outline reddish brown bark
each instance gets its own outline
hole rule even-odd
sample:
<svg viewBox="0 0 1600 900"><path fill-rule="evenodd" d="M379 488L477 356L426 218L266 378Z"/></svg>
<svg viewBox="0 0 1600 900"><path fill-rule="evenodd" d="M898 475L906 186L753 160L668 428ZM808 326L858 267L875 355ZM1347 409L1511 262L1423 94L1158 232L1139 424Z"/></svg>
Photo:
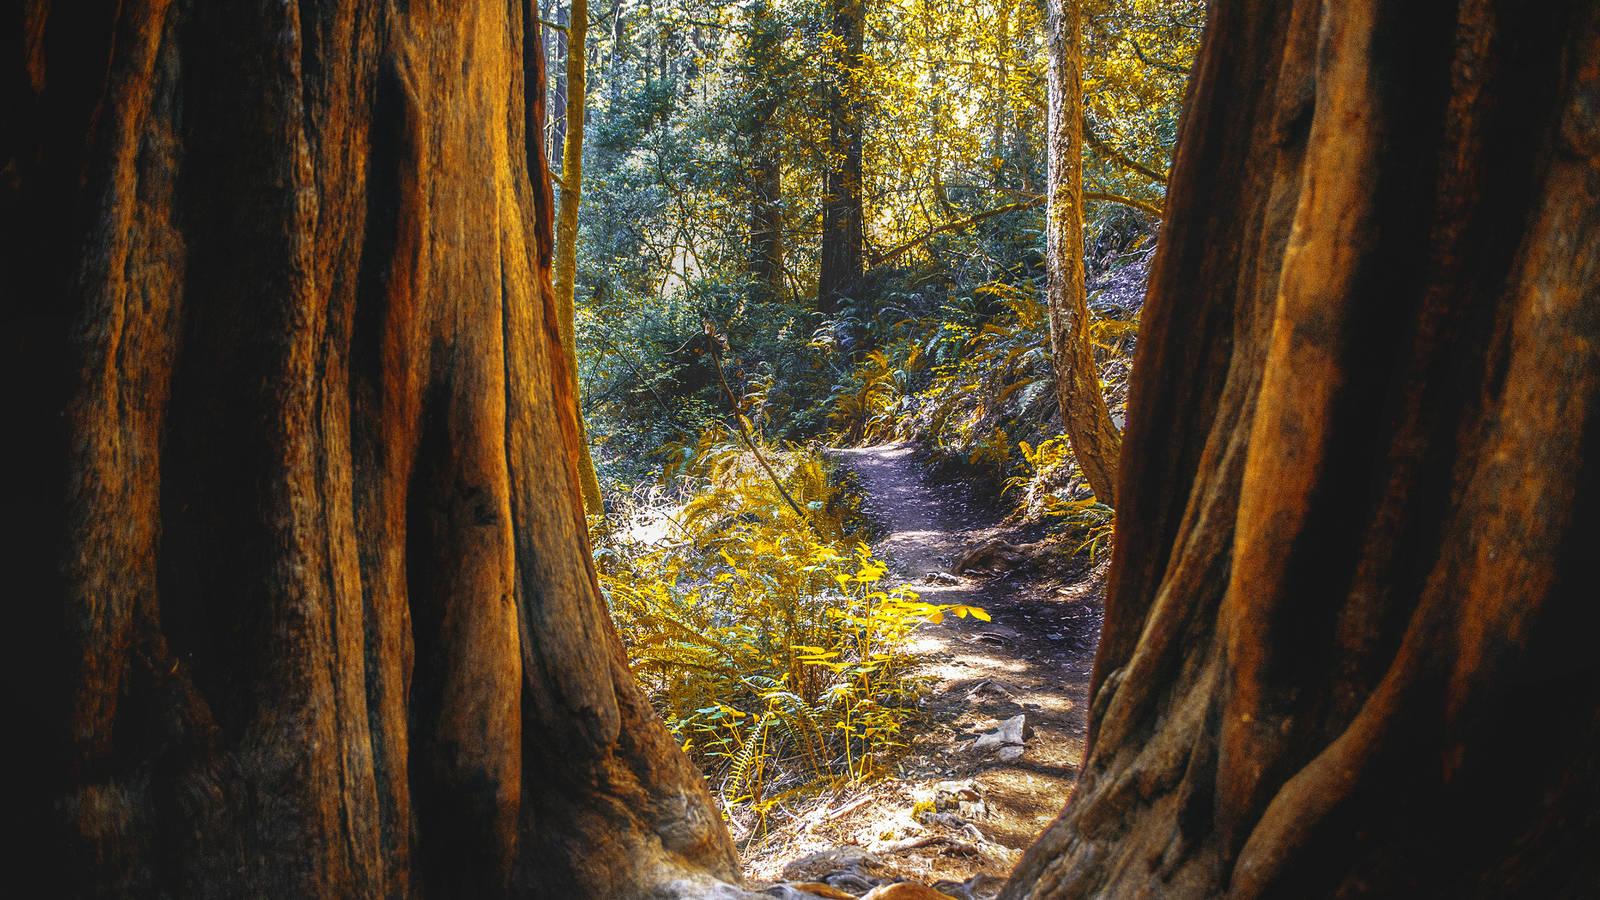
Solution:
<svg viewBox="0 0 1600 900"><path fill-rule="evenodd" d="M1588 548L1600 500L1600 116L1600 10L1590 3L1420 2L1215 2L1193 81L1144 322L1119 489L1118 537L1091 708L1092 745L1076 797L1016 869L1008 897L1581 896L1600 885L1600 667L1593 649L1600 562Z"/></svg>
<svg viewBox="0 0 1600 900"><path fill-rule="evenodd" d="M28 2L0 52L5 94L0 270L22 302L5 314L13 424L28 435L29 485L7 514L29 532L12 567L30 640L7 660L11 685L32 685L16 725L40 748L22 807L59 895L334 896L636 896L652 890L701 897L714 876L737 877L732 850L704 787L633 683L593 578L576 478L577 426L550 281L552 205L541 141L543 66L531 0L457 4L332 2L213 4L132 0L70 9Z"/></svg>

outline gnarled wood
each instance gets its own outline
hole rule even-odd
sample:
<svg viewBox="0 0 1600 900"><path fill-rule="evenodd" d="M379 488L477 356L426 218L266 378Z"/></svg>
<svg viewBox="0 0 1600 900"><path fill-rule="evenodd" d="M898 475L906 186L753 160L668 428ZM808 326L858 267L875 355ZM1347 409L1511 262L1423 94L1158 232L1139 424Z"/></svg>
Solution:
<svg viewBox="0 0 1600 900"><path fill-rule="evenodd" d="M1581 896L1600 885L1600 667L1593 649L1600 564L1588 547L1600 501L1600 133L1600 9L1589 3L1216 1L1193 81L1145 316L1119 493L1118 536L1091 711L1092 745L1076 797L1014 872L1008 897Z"/></svg>
<svg viewBox="0 0 1600 900"><path fill-rule="evenodd" d="M30 2L3 53L6 110L0 269L23 302L5 314L16 428L29 435L33 484L9 514L32 533L14 567L32 640L12 658L11 684L40 683L17 724L43 748L24 808L29 814L60 895L305 896L702 896L738 873L730 845L704 786L633 683L592 575L577 479L578 424L550 277L552 205L541 144L543 64L531 0L458 4L345 2L211 4L130 0L81 10Z"/></svg>

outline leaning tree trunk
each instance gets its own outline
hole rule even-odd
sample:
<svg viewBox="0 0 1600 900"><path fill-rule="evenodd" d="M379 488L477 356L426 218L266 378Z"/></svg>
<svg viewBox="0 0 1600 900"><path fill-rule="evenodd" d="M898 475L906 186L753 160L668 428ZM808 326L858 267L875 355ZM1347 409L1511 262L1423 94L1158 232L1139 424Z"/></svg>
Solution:
<svg viewBox="0 0 1600 900"><path fill-rule="evenodd" d="M1193 79L1161 248L1152 274L1120 485L1117 546L1092 694L1091 747L1076 797L1016 870L1007 897L1589 896L1600 884L1600 717L1600 557L1593 549L1600 509L1600 5L1583 2L1218 1Z"/></svg>
<svg viewBox="0 0 1600 900"><path fill-rule="evenodd" d="M863 61L865 0L830 0L831 23L828 32L837 52L831 63L826 94L829 110L829 159L824 178L817 310L829 316L837 311L839 302L860 279L863 273L864 219L862 187L863 143L860 89L857 74Z"/></svg>
<svg viewBox="0 0 1600 900"><path fill-rule="evenodd" d="M543 60L531 1L210 3L128 0L69 9L28 2L0 52L7 119L0 163L0 272L17 305L4 313L12 434L24 440L27 487L5 511L24 536L7 574L23 639L5 653L8 685L31 685L9 735L33 756L22 809L41 854L15 870L51 878L51 895L363 897L408 895L598 897L709 895L713 876L736 878L735 857L705 787L634 684L593 578L577 482L577 424L549 276L552 207L542 147Z"/></svg>
<svg viewBox="0 0 1600 900"><path fill-rule="evenodd" d="M1122 438L1107 411L1089 333L1090 322L1085 286L1082 168L1083 118L1081 28L1081 0L1047 0L1047 188L1046 258L1047 272L1047 306L1060 412L1076 459L1098 500L1115 505L1116 470Z"/></svg>
<svg viewBox="0 0 1600 900"><path fill-rule="evenodd" d="M582 166L587 90L587 0L571 0L564 69L566 84L566 122L561 141L561 187L555 225L555 241L552 278L558 312L561 340L568 363L570 391L575 398L579 396L575 326L575 297L576 251L582 190ZM578 419L578 473L585 509L591 515L603 514L603 502L580 404Z"/></svg>

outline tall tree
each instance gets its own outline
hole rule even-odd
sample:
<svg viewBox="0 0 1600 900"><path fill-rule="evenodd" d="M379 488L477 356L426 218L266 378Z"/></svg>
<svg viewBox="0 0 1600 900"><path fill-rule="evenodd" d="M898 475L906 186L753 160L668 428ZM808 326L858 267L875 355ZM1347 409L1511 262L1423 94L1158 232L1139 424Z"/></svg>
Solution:
<svg viewBox="0 0 1600 900"><path fill-rule="evenodd" d="M832 52L825 91L828 108L829 158L823 184L822 229L817 307L823 314L833 314L845 293L860 280L863 269L864 223L862 184L862 103L856 77L862 66L864 45L865 0L829 0L830 19L827 36Z"/></svg>
<svg viewBox="0 0 1600 900"><path fill-rule="evenodd" d="M1116 466L1122 440L1105 403L1090 338L1085 279L1082 151L1083 135L1081 0L1047 0L1047 210L1046 225L1047 305L1060 411L1076 458L1095 495L1106 504L1115 504Z"/></svg>
<svg viewBox="0 0 1600 900"><path fill-rule="evenodd" d="M784 284L782 178L780 144L782 137L775 120L782 97L782 84L777 77L781 64L782 30L768 2L758 2L751 7L749 49L744 76L751 103L748 132L751 173L751 196L748 257L751 280L769 301L782 298Z"/></svg>
<svg viewBox="0 0 1600 900"><path fill-rule="evenodd" d="M1197 65L1144 317L1120 487L1117 544L1092 692L1091 745L1076 796L1016 869L1007 897L1587 896L1600 881L1600 664L1591 644L1600 627L1600 561L1593 552L1600 493L1600 4L1549 3L1218 0Z"/></svg>
<svg viewBox="0 0 1600 900"><path fill-rule="evenodd" d="M576 252L583 177L582 168L587 86L586 81L588 0L571 0L566 40L565 81L565 127L557 131L562 135L559 203L556 215L553 282L562 342L569 365L569 383L572 396L580 397L575 334L575 306ZM581 409L578 418L579 477L585 508L592 516L603 512L602 498Z"/></svg>
<svg viewBox="0 0 1600 900"><path fill-rule="evenodd" d="M1008 154L1007 143L1011 93L1009 63L1011 51L1011 3L1003 1L996 7L995 48L992 107L989 112L991 117L991 130L989 146L992 169L992 186L999 188L1007 187L1005 176L1006 158Z"/></svg>
<svg viewBox="0 0 1600 900"><path fill-rule="evenodd" d="M704 786L633 682L592 574L577 483L578 428L550 278L552 202L542 144L543 59L532 0L201 4L130 0L69 11L27 2L0 47L6 120L0 188L0 267L19 306L6 309L7 395L27 448L30 482L6 515L26 529L8 572L28 639L4 653L8 685L35 684L12 723L35 755L22 808L45 859L53 892L66 896L707 896L712 876L737 877L732 848Z"/></svg>

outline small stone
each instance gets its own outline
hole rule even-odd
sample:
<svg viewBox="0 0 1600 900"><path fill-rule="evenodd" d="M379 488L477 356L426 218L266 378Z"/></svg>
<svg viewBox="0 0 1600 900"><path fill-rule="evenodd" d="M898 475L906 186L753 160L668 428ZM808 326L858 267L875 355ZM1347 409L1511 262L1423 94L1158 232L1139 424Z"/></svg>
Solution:
<svg viewBox="0 0 1600 900"><path fill-rule="evenodd" d="M1007 745L1020 745L1024 744L1025 714L1019 714L1004 721L994 730L979 736L972 747L974 752L985 753L995 750Z"/></svg>
<svg viewBox="0 0 1600 900"><path fill-rule="evenodd" d="M791 882L814 881L823 879L831 874L846 870L864 871L870 873L883 865L882 860L874 854L859 847L838 847L830 849L815 851L785 865L782 872L783 880Z"/></svg>
<svg viewBox="0 0 1600 900"><path fill-rule="evenodd" d="M985 680L967 691L966 697L970 700L988 694L998 698L1008 700L1014 698L1014 692L1006 685L1001 682L990 680Z"/></svg>

